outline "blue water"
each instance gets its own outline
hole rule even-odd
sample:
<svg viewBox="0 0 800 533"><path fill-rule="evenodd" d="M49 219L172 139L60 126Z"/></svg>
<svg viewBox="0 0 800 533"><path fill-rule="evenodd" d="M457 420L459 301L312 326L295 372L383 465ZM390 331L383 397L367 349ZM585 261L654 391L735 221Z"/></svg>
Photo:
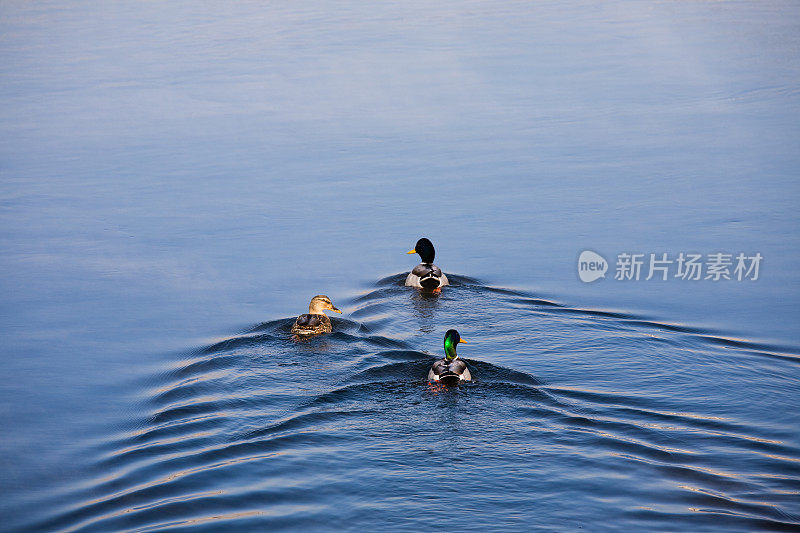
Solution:
<svg viewBox="0 0 800 533"><path fill-rule="evenodd" d="M798 173L800 162L800 9L794 2L572 3L454 3L359 6L322 2L297 5L98 4L4 2L0 8L0 376L0 522L6 530L305 529L386 529L621 530L755 530L800 528L800 338ZM613 262L620 252L762 254L759 280L613 280ZM432 299L401 286L415 260L405 254L422 235L430 238L453 285ZM450 327L469 340L459 350L476 380L458 389L437 389L424 381ZM289 338L291 321L321 292L342 309L331 335L299 343ZM577 256L589 248L612 262L608 277L586 285L577 278Z"/></svg>

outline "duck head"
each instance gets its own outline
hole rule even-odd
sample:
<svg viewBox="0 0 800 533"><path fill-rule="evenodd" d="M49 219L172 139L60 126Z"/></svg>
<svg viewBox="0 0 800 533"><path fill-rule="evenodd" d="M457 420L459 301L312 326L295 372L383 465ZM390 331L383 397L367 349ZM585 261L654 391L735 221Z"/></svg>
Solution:
<svg viewBox="0 0 800 533"><path fill-rule="evenodd" d="M445 334L444 339L444 347L447 360L453 360L458 357L456 347L458 343L466 343L466 341L461 338L457 330L453 329L449 329Z"/></svg>
<svg viewBox="0 0 800 533"><path fill-rule="evenodd" d="M420 238L417 242L414 249L410 250L407 254L419 254L423 263L433 263L435 255L435 251L433 245L429 239L425 238Z"/></svg>
<svg viewBox="0 0 800 533"><path fill-rule="evenodd" d="M313 297L309 305L309 314L323 314L322 312L325 310L330 310L341 314L341 311L333 305L329 297L325 295L318 295Z"/></svg>

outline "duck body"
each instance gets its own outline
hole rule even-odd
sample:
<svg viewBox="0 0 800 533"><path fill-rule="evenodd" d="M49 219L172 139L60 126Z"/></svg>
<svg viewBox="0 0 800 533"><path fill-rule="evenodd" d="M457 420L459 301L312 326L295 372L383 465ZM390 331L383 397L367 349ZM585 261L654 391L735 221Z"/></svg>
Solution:
<svg viewBox="0 0 800 533"><path fill-rule="evenodd" d="M467 343L460 336L456 330L452 329L447 331L444 338L445 358L435 361L428 373L428 380L432 382L438 382L448 385L456 385L462 382L471 381L472 377L467 365L463 360L459 359L456 350L457 343Z"/></svg>
<svg viewBox="0 0 800 533"><path fill-rule="evenodd" d="M464 361L460 359L449 361L445 358L435 362L429 372L428 377L428 381L440 382L447 384L456 384L465 381L471 381L472 378L469 369Z"/></svg>
<svg viewBox="0 0 800 533"><path fill-rule="evenodd" d="M315 314L307 313L299 316L296 320L291 330L293 334L305 336L321 334L326 333L330 333L332 330L331 322L329 317L323 314Z"/></svg>
<svg viewBox="0 0 800 533"><path fill-rule="evenodd" d="M405 282L405 285L432 291L450 284L446 276L439 267L431 263L421 263L415 267L408 275Z"/></svg>
<svg viewBox="0 0 800 533"><path fill-rule="evenodd" d="M322 295L318 295L311 299L309 306L309 312L298 317L292 327L291 332L296 335L303 336L308 336L326 333L330 333L332 329L330 318L323 313L324 310L330 310L341 314L341 311L333 305L329 297Z"/></svg>
<svg viewBox="0 0 800 533"><path fill-rule="evenodd" d="M430 291L437 291L442 287L450 283L439 267L433 264L435 256L435 250L430 240L426 238L420 238L413 249L407 254L419 254L422 262L413 269L408 275L405 282L405 286L411 286Z"/></svg>

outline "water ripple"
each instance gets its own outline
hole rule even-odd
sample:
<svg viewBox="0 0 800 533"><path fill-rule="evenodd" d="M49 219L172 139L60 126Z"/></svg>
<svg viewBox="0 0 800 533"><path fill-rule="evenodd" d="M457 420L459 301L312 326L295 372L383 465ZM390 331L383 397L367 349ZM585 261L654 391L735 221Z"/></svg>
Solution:
<svg viewBox="0 0 800 533"><path fill-rule="evenodd" d="M299 341L290 335L291 317L260 323L236 335L187 352L143 380L137 417L127 428L93 440L81 454L91 481L62 489L49 517L30 529L73 531L156 530L182 527L265 529L326 526L350 529L407 508L411 516L435 516L448 510L453 497L487 512L473 527L496 527L498 515L535 516L550 524L569 514L589 528L597 515L634 529L795 529L800 527L800 454L794 420L779 421L758 414L795 397L797 350L723 337L690 326L667 324L617 311L580 309L519 291L485 286L476 279L452 275L453 285L436 298L424 297L402 286L402 274L381 279L373 289L353 299L351 318L334 318L332 335ZM453 389L426 383L427 370L438 355L441 333L452 324L471 338L462 352L475 381ZM423 528L424 521L409 517L399 528Z"/></svg>

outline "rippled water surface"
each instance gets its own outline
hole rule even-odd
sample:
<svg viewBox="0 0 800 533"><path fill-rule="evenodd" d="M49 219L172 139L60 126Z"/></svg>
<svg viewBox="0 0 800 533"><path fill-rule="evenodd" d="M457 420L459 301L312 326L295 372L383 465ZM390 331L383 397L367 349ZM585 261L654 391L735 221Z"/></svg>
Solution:
<svg viewBox="0 0 800 533"><path fill-rule="evenodd" d="M492 288L469 278L451 276L454 284L440 296L425 296L403 286L404 274L385 279L376 288L347 302L351 319L335 319L332 335L301 341L290 336L291 318L260 323L236 335L172 358L124 386L140 391L130 420L96 441L85 442L76 459L91 457L84 479L48 502L41 529L146 530L182 526L274 528L282 526L355 528L381 522L392 528L426 529L439 521L441 527L528 529L529 525L596 528L598 518L615 527L777 529L797 527L797 482L800 471L796 413L777 421L773 406L794 403L798 391L792 382L800 356L774 347L722 338L629 315L572 308L523 293ZM418 349L440 333L440 323L456 324L471 336L460 351L472 369L475 381L454 389L431 385L425 378L434 356Z"/></svg>
<svg viewBox="0 0 800 533"><path fill-rule="evenodd" d="M456 2L361 6L324 2L293 4L102 3L94 6L55 2L4 2L0 7L0 348L0 524L8 531L300 530L512 530L743 531L800 529L800 287L797 282L800 112L800 10L794 2L483 3ZM760 253L764 258L759 280L613 280L613 274L587 285L577 278L576 259L587 248L613 261L618 253ZM415 260L403 253L428 235L452 284L435 296L402 285ZM425 379L450 327L469 342L458 347L475 380L454 389L431 385ZM321 292L342 309L329 335L303 340L290 336L292 320Z"/></svg>

